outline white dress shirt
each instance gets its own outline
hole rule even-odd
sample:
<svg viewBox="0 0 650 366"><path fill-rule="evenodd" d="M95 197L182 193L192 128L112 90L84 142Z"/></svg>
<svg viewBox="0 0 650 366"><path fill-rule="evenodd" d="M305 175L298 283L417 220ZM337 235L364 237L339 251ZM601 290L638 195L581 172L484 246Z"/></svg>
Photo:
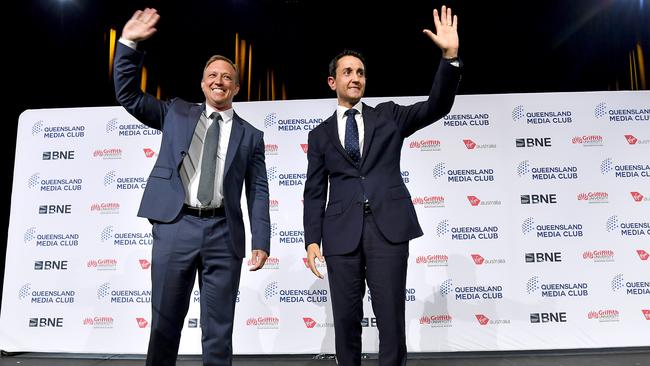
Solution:
<svg viewBox="0 0 650 366"><path fill-rule="evenodd" d="M344 113L350 108L338 105L336 110L337 118L338 126L337 124L338 134L339 138L342 146L345 148L345 136L347 117ZM363 152L364 134L364 126L362 110L362 101L357 102L352 108L357 110L359 112L355 116L355 120L357 124L359 138L360 158Z"/></svg>

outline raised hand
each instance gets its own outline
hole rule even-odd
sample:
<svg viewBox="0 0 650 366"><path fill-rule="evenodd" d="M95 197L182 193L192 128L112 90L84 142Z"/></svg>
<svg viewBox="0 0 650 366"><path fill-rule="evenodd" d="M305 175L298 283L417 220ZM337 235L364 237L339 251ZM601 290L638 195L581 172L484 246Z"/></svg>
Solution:
<svg viewBox="0 0 650 366"><path fill-rule="evenodd" d="M443 5L439 16L436 9L433 10L433 18L436 32L434 33L428 29L424 29L423 32L442 50L444 58L454 58L458 56L459 41L457 29L457 24L458 20L456 15L452 15L451 9Z"/></svg>
<svg viewBox="0 0 650 366"><path fill-rule="evenodd" d="M136 11L130 20L125 25L122 32L122 38L136 42L145 40L151 37L157 30L155 26L160 17L156 9L150 8L144 8L146 9Z"/></svg>

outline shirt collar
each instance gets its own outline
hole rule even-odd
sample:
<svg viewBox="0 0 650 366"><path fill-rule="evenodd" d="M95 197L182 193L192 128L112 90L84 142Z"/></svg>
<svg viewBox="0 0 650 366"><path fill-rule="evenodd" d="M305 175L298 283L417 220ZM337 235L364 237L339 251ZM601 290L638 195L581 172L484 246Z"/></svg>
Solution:
<svg viewBox="0 0 650 366"><path fill-rule="evenodd" d="M344 114L349 108L339 105L337 105L337 117L339 120L345 118ZM363 103L360 101L352 107L352 109L356 109L358 111L359 115L362 115L362 107Z"/></svg>
<svg viewBox="0 0 650 366"><path fill-rule="evenodd" d="M217 111L208 105L206 103L205 108L205 112L207 116L209 116L214 112L216 112L220 114L224 123L228 123L228 122L232 121L234 114L234 109L232 108L228 109L224 111Z"/></svg>

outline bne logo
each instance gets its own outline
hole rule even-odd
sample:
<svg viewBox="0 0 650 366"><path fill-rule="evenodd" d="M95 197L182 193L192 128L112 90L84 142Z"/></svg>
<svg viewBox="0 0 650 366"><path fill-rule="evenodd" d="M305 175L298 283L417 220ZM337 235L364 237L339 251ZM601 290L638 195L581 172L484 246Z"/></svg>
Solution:
<svg viewBox="0 0 650 366"><path fill-rule="evenodd" d="M537 253L525 253L525 262L528 263L553 262L562 262L562 252L539 252Z"/></svg>
<svg viewBox="0 0 650 366"><path fill-rule="evenodd" d="M543 138L517 138L515 139L515 143L516 147L550 147L552 146L551 139L550 137L545 137Z"/></svg>
<svg viewBox="0 0 650 366"><path fill-rule="evenodd" d="M63 322L64 318L29 318L29 327L42 327L57 328L61 328L64 326Z"/></svg>
<svg viewBox="0 0 650 366"><path fill-rule="evenodd" d="M42 156L42 160L71 160L75 159L75 153L74 149L69 151L47 151L43 152Z"/></svg>
<svg viewBox="0 0 650 366"><path fill-rule="evenodd" d="M520 196L520 200L521 204L557 204L557 194L525 194Z"/></svg>
<svg viewBox="0 0 650 366"><path fill-rule="evenodd" d="M72 205L70 204L56 205L49 204L45 204L47 205L39 205L38 213L41 214L71 214L72 212Z"/></svg>
<svg viewBox="0 0 650 366"><path fill-rule="evenodd" d="M567 316L566 312L555 312L553 313L530 313L530 323L567 323Z"/></svg>
<svg viewBox="0 0 650 366"><path fill-rule="evenodd" d="M68 261L66 260L55 261L45 260L46 261L41 260L37 260L34 264L34 270L67 270L68 268Z"/></svg>

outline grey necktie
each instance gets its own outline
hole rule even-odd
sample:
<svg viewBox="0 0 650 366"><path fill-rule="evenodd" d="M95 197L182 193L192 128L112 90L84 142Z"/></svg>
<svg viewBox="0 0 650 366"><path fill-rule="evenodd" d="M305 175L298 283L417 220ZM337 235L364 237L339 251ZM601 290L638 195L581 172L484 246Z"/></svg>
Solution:
<svg viewBox="0 0 650 366"><path fill-rule="evenodd" d="M207 130L204 141L199 184L197 198L204 205L209 205L214 196L215 171L216 167L220 127L219 123L222 119L221 115L214 111L211 115L213 122Z"/></svg>

